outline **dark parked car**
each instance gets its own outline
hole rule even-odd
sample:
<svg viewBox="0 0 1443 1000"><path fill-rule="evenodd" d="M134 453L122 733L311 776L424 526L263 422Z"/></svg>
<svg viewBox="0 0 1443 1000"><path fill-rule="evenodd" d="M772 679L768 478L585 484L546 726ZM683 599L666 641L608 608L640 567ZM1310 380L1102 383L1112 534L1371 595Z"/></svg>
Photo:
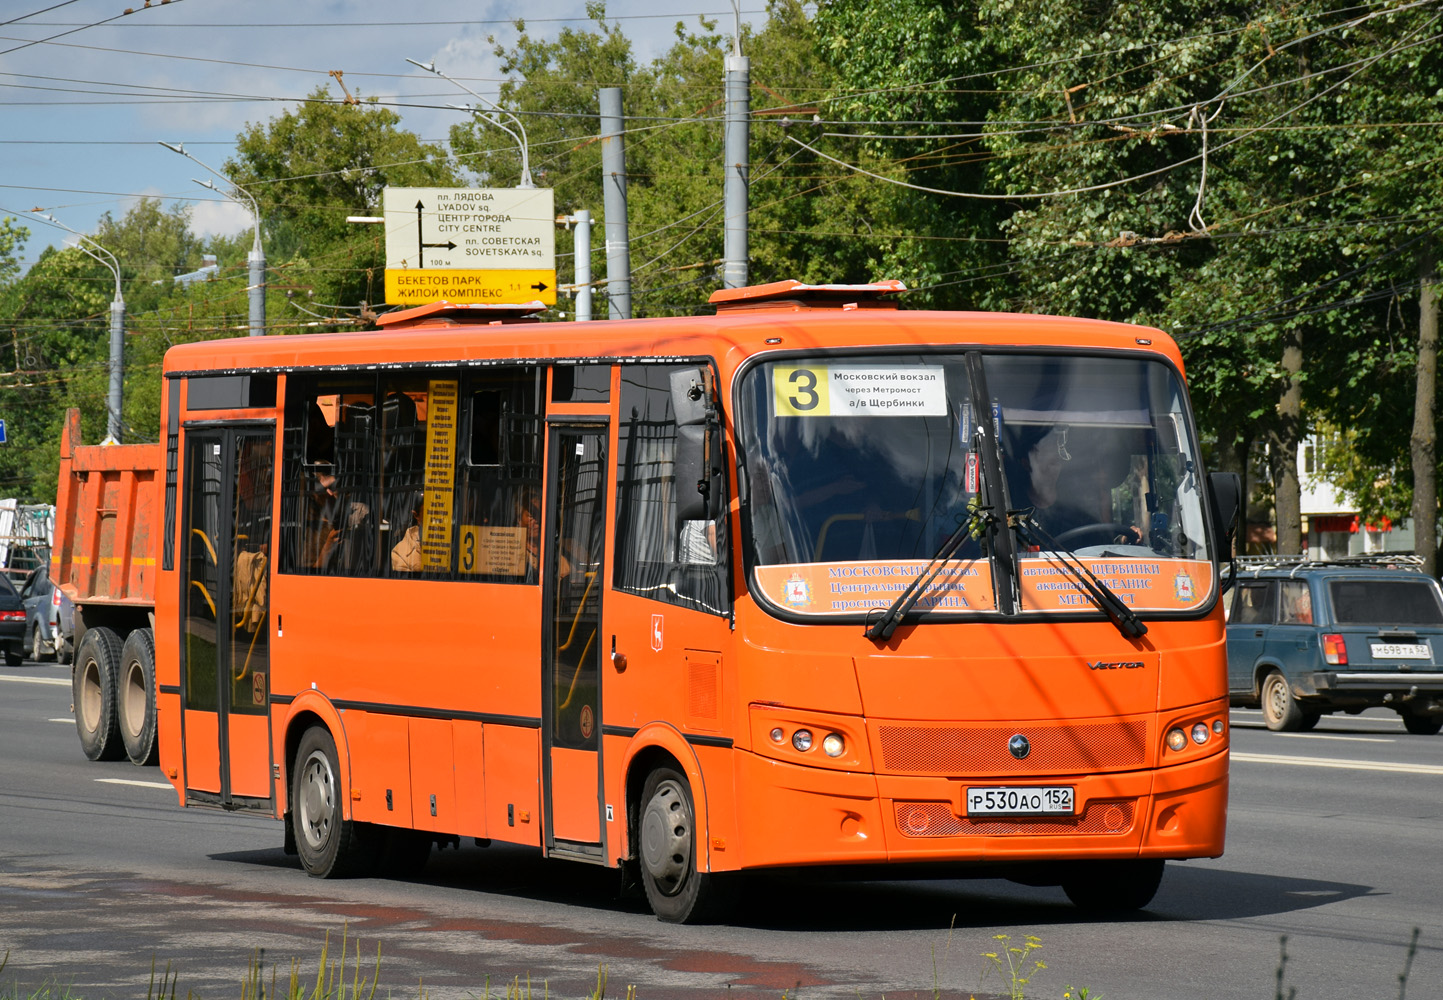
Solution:
<svg viewBox="0 0 1443 1000"><path fill-rule="evenodd" d="M0 648L3 652L6 664L12 667L21 665L24 658L23 646L26 626L26 616L22 601L17 590L5 574L0 573Z"/></svg>
<svg viewBox="0 0 1443 1000"><path fill-rule="evenodd" d="M50 581L47 565L42 565L30 573L19 592L27 615L23 650L32 660L40 661L53 658L68 663L74 649L73 605L63 592Z"/></svg>
<svg viewBox="0 0 1443 1000"><path fill-rule="evenodd" d="M1421 560L1412 556L1387 556L1321 562L1295 557L1241 557L1229 609L1227 643L1232 704L1261 707L1269 730L1296 731L1312 728L1322 715L1340 711L1356 714L1371 706L1396 709L1409 733L1428 735L1443 730L1443 597L1438 581L1420 572Z"/></svg>

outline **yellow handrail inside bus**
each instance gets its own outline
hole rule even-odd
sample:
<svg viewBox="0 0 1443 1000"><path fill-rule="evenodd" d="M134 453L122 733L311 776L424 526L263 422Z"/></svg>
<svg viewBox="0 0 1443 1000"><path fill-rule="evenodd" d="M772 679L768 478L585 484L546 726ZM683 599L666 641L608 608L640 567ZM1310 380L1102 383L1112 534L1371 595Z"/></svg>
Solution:
<svg viewBox="0 0 1443 1000"><path fill-rule="evenodd" d="M568 649L573 642L588 600L595 582L595 571L586 573L587 585L584 591L569 633L565 642L557 647L557 652Z"/></svg>
<svg viewBox="0 0 1443 1000"><path fill-rule="evenodd" d="M219 564L215 549L210 540L204 531L198 528L192 528L193 533L200 536L208 551L213 565Z"/></svg>
<svg viewBox="0 0 1443 1000"><path fill-rule="evenodd" d="M191 585L200 590L207 603L210 608L213 619L218 618L214 601L211 598L206 587L200 581L192 580Z"/></svg>
<svg viewBox="0 0 1443 1000"><path fill-rule="evenodd" d="M595 582L596 575L595 571L586 573L587 585L578 608L565 643L556 647L555 654L559 654L570 647L580 626L583 613ZM565 702L558 706L558 711L568 707L574 694L582 668L586 661L586 656L596 636L596 630L593 629L578 659L576 669L573 675Z"/></svg>
<svg viewBox="0 0 1443 1000"><path fill-rule="evenodd" d="M265 552L255 553L258 565L253 568L251 585L233 629L243 629L251 616L252 609L256 607L256 595L264 583L267 563ZM233 673L234 681L239 682L249 673L255 645L263 629L257 628L252 631L252 637L247 649L246 657L239 670Z"/></svg>
<svg viewBox="0 0 1443 1000"><path fill-rule="evenodd" d="M575 693L581 671L586 661L587 656L596 638L596 631L594 628L583 649L571 681L565 701L556 707L558 712L564 710L570 705Z"/></svg>

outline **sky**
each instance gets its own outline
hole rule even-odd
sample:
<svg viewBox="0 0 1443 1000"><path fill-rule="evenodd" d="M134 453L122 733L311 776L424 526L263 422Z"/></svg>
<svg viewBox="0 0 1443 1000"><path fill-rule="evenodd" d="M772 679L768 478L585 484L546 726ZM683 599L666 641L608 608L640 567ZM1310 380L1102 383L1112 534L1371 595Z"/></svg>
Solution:
<svg viewBox="0 0 1443 1000"><path fill-rule="evenodd" d="M474 100L448 82L407 64L406 57L428 63L485 97L497 96L500 69L487 36L508 44L518 36L513 22L524 14L529 35L554 38L565 26L583 30L588 23L585 0L384 0L4 0L0 0L0 216L17 216L32 232L22 257L28 266L46 245L62 245L73 236L31 215L39 207L69 228L93 235L106 211L118 220L142 196L193 205L192 229L201 234L232 234L250 228L249 211L191 182L213 175L159 143L184 144L185 151L219 172L246 124L278 117L320 84L343 96L331 72L339 70L350 93L376 97L402 115L402 126L428 141L443 142L462 114L445 106ZM730 0L605 0L606 17L621 26L641 63L661 55L674 39L675 22L705 15L730 37L735 20ZM757 28L766 20L761 0L739 0L743 20Z"/></svg>

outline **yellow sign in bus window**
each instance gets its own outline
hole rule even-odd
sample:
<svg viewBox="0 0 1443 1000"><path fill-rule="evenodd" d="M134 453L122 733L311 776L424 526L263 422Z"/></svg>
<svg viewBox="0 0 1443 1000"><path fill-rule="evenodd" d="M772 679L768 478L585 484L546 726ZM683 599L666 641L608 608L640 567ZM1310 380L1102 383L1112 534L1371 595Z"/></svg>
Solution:
<svg viewBox="0 0 1443 1000"><path fill-rule="evenodd" d="M454 380L432 380L429 384L429 394L427 410L427 442L425 459L424 500L421 530L422 569L428 572L449 572L452 565L452 515L458 407L458 382Z"/></svg>

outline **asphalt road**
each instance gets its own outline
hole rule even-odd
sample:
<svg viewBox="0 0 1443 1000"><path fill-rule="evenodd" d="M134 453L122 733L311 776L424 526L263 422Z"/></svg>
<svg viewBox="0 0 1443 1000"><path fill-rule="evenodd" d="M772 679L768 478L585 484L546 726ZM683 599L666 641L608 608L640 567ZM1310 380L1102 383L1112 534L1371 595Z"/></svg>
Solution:
<svg viewBox="0 0 1443 1000"><path fill-rule="evenodd" d="M993 935L1040 938L1046 968L1032 977L1027 996L1059 998L1070 984L1116 999L1273 997L1282 935L1287 936L1285 983L1300 999L1396 997L1411 930L1422 928L1408 993L1421 997L1443 978L1443 737L1412 737L1386 713L1326 719L1313 734L1268 734L1256 712L1235 711L1228 850L1221 860L1171 864L1150 910L1123 921L1090 921L1079 916L1059 890L992 881L836 883L794 878L756 883L733 924L681 928L656 922L642 901L618 898L616 874L515 849L469 847L436 855L418 880L312 881L281 851L282 827L274 820L180 808L156 769L84 761L69 713L68 667L29 664L0 672L0 954L10 953L0 977L0 995L28 996L43 988L83 1000L145 996L153 963L177 975L177 996L235 996L253 961L286 982L293 958L312 985L328 934L333 965L345 937L348 974L358 952L367 978L381 950L380 996L481 997L530 981L530 997L590 996L604 967L608 996L650 998L970 996L1005 992L982 955L999 947Z"/></svg>

